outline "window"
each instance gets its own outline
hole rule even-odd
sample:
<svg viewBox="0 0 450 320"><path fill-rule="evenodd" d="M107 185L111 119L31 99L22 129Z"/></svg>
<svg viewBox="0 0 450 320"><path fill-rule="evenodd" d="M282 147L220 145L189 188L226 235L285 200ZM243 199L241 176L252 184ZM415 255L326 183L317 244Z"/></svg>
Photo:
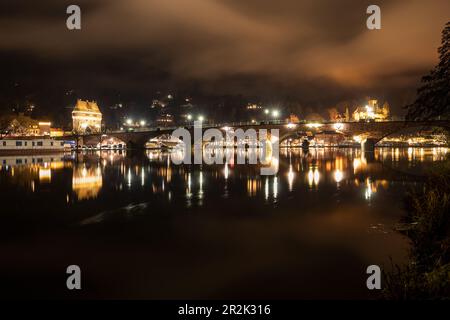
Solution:
<svg viewBox="0 0 450 320"><path fill-rule="evenodd" d="M64 142L61 142L60 145L63 146L64 146Z"/></svg>
<svg viewBox="0 0 450 320"><path fill-rule="evenodd" d="M42 141L38 141L37 144L37 146L43 146L43 142Z"/></svg>
<svg viewBox="0 0 450 320"><path fill-rule="evenodd" d="M54 144L53 142L50 143L52 147Z"/></svg>
<svg viewBox="0 0 450 320"><path fill-rule="evenodd" d="M35 146L35 142L33 140L32 144L33 148Z"/></svg>
<svg viewBox="0 0 450 320"><path fill-rule="evenodd" d="M25 140L24 145L27 146L27 142Z"/></svg>
<svg viewBox="0 0 450 320"><path fill-rule="evenodd" d="M16 164L22 164L22 159L16 159Z"/></svg>
<svg viewBox="0 0 450 320"><path fill-rule="evenodd" d="M16 146L22 146L22 141L16 141Z"/></svg>
<svg viewBox="0 0 450 320"><path fill-rule="evenodd" d="M3 146L6 146L6 141L3 141Z"/></svg>

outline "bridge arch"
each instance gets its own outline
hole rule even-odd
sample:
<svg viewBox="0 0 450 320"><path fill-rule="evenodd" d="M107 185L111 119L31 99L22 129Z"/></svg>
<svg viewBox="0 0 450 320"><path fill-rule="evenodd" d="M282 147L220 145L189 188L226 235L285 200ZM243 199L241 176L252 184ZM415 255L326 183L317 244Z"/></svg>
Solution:
<svg viewBox="0 0 450 320"><path fill-rule="evenodd" d="M448 131L446 132L450 132L450 121L448 122L444 122L438 121L440 122L432 122L428 123L424 122L418 122L416 123L412 122L407 124L407 125L400 127L395 127L391 129L393 130L389 130L380 136L374 139L375 143L376 144L380 142L384 139L397 134L406 133L411 130L416 129L425 129L438 128Z"/></svg>
<svg viewBox="0 0 450 320"><path fill-rule="evenodd" d="M123 149L127 147L127 143L121 139L116 137L107 135L106 134L101 136L100 142L99 144L101 149Z"/></svg>
<svg viewBox="0 0 450 320"><path fill-rule="evenodd" d="M295 138L299 138L307 136L307 132L303 130L298 130L294 131L282 132L282 133L279 138L279 142L280 146L283 142L285 142L289 139Z"/></svg>
<svg viewBox="0 0 450 320"><path fill-rule="evenodd" d="M308 135L309 131L302 129L304 130L300 130L285 132L281 135L279 141L280 145L285 142L289 139L299 139L304 137L313 138L320 135L324 134L325 135L329 134L330 136L333 135L341 137L345 137L347 136L344 132L336 131L337 130L320 131L312 133L312 135Z"/></svg>

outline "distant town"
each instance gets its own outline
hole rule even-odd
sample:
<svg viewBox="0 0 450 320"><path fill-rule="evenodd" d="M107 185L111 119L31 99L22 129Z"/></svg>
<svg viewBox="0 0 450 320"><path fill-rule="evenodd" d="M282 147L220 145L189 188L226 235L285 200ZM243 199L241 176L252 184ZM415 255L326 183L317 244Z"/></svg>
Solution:
<svg viewBox="0 0 450 320"><path fill-rule="evenodd" d="M65 126L54 125L48 118L36 119L34 115L35 105L29 105L23 108L13 108L11 113L0 117L0 138L5 139L12 139L20 137L44 137L62 139L76 135L103 134L115 131L129 132L142 131L153 128L169 128L192 125L194 121L199 121L207 125L218 125L227 122L225 117L219 114L204 114L195 105L192 98L184 98L182 104L174 104L175 96L168 94L158 99L154 99L149 107L149 116L136 115L130 112L121 104L117 104L112 107L106 108L100 107L96 101L78 99L70 109L71 122ZM282 123L291 124L304 123L317 124L316 129L324 122L342 123L351 122L375 122L400 121L404 119L391 114L391 108L387 101L381 103L376 99L370 98L365 100L365 104L341 104L336 107L329 108L326 115L313 112L302 114L293 112L287 107L271 107L258 103L248 103L240 107L238 112L233 112L235 117L239 116L239 122L252 124L267 123ZM380 145L446 145L446 136L443 131L433 128L423 128L419 131L415 130L406 131L384 138ZM315 130L314 134L308 134L313 146L353 146L358 144L362 138L358 136L346 139L334 130ZM282 144L292 146L301 145L303 139L293 137ZM105 137L109 144L119 145L125 147L125 142ZM231 114L228 119L234 119ZM106 145L103 141L99 145ZM109 116L104 116L105 111Z"/></svg>

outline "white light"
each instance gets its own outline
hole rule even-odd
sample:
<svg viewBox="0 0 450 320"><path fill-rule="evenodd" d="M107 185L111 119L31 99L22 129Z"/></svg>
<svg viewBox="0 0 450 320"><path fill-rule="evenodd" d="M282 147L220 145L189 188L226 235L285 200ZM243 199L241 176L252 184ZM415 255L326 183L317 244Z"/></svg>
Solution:
<svg viewBox="0 0 450 320"><path fill-rule="evenodd" d="M316 168L314 172L314 182L317 186L318 185L320 178L320 174L317 168Z"/></svg>
<svg viewBox="0 0 450 320"><path fill-rule="evenodd" d="M130 118L126 120L126 124L131 125L133 123L132 118L131 120Z"/></svg>
<svg viewBox="0 0 450 320"><path fill-rule="evenodd" d="M227 179L228 179L229 175L229 170L228 165L229 164L225 163L224 172L224 178Z"/></svg>
<svg viewBox="0 0 450 320"><path fill-rule="evenodd" d="M270 111L267 109L265 109L264 112L265 114L269 114Z"/></svg>
<svg viewBox="0 0 450 320"><path fill-rule="evenodd" d="M274 117L278 117L279 115L279 111L277 110L273 110L272 113L273 118Z"/></svg>
<svg viewBox="0 0 450 320"><path fill-rule="evenodd" d="M308 123L306 126L309 128L318 128L322 126L324 124L316 123Z"/></svg>
<svg viewBox="0 0 450 320"><path fill-rule="evenodd" d="M334 173L334 178L337 183L340 183L342 181L343 177L343 172L341 170L337 169Z"/></svg>
<svg viewBox="0 0 450 320"><path fill-rule="evenodd" d="M292 191L293 189L293 184L295 176L295 174L293 170L292 165L289 166L288 177L288 181L289 191Z"/></svg>
<svg viewBox="0 0 450 320"><path fill-rule="evenodd" d="M199 116L198 119L198 121L203 122L204 121L204 117L203 116Z"/></svg>
<svg viewBox="0 0 450 320"><path fill-rule="evenodd" d="M293 123L289 123L288 125L287 123L287 128L290 129L296 128L297 125Z"/></svg>
<svg viewBox="0 0 450 320"><path fill-rule="evenodd" d="M145 120L141 120L140 123L141 126L145 126L146 125L146 121Z"/></svg>
<svg viewBox="0 0 450 320"><path fill-rule="evenodd" d="M372 196L372 189L370 180L369 177L366 181L366 182L365 199L369 201Z"/></svg>
<svg viewBox="0 0 450 320"><path fill-rule="evenodd" d="M313 168L309 168L308 175L307 174L308 180L308 182L309 186L313 186L314 180L314 173L312 169Z"/></svg>
<svg viewBox="0 0 450 320"><path fill-rule="evenodd" d="M188 114L187 117L188 120L192 120L192 115L190 114Z"/></svg>
<svg viewBox="0 0 450 320"><path fill-rule="evenodd" d="M373 108L367 105L366 104L367 116L370 118L374 118L375 116Z"/></svg>
<svg viewBox="0 0 450 320"><path fill-rule="evenodd" d="M279 177L275 176L273 182L273 198L276 199L278 194L278 178Z"/></svg>

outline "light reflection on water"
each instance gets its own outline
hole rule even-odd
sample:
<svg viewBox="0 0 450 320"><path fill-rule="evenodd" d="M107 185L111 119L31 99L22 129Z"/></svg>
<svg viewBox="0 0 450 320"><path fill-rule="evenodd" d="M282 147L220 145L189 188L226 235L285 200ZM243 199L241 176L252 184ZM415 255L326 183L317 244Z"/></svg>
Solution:
<svg viewBox="0 0 450 320"><path fill-rule="evenodd" d="M388 265L391 256L395 263L404 261L409 243L392 229L403 214L402 201L409 188L420 185L420 176L431 163L444 160L448 152L446 148L380 148L373 154L364 154L358 149L311 149L307 154L300 149L281 149L277 176L261 176L259 166L239 165L232 156L227 163L215 165L172 165L167 152L149 151L144 154L127 154L123 152L107 152L38 156L0 157L1 237L7 240L4 249L9 250L0 264L9 270L8 279L48 279L54 264L65 266L75 261L86 267L97 289L95 297L126 298L235 298L238 291L245 298L343 298L358 298L370 295L365 288L364 270L369 264ZM123 278L105 287L104 269ZM54 279L55 296L61 297L59 275ZM24 261L29 267L25 274L15 266ZM23 251L30 257L24 260Z"/></svg>
<svg viewBox="0 0 450 320"><path fill-rule="evenodd" d="M107 185L109 192L131 192L137 188L148 190L153 194L170 194L169 202L184 196L186 206L197 205L201 206L209 193L208 188L222 186L223 197L233 196L233 188L226 184L228 180L232 181L232 185L241 184L245 187L247 196L261 198L269 202L276 202L279 196L305 189L319 193L322 187L334 186L337 190L350 185L363 189L361 193L366 200L373 198L379 188L387 189L391 183L402 183L411 182L410 173L423 172L424 164L444 160L447 154L447 148L437 147L435 148L378 148L374 154L366 154L357 149L312 149L306 153L300 149L281 149L280 154L279 172L274 176L260 176L258 166L236 164L234 150L230 149L224 151L232 153L229 161L221 165L173 165L170 159L173 154L152 150L137 159L127 157L125 152L104 151L94 153L39 156L20 156L0 157L1 184L18 185L32 192L39 192L41 186L52 183L53 179L64 171L71 170L71 188L66 190L73 203L81 201L96 199ZM173 177L176 185L183 188L172 187ZM183 155L175 155L181 159Z"/></svg>

